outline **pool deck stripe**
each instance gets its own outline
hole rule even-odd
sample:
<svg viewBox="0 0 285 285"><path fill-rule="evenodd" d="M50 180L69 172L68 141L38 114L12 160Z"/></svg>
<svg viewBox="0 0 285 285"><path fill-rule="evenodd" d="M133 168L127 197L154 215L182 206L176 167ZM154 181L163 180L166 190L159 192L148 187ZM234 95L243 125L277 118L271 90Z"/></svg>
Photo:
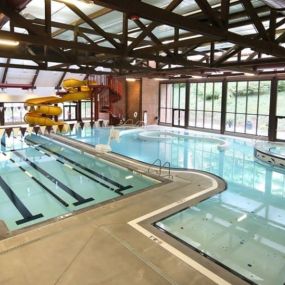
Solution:
<svg viewBox="0 0 285 285"><path fill-rule="evenodd" d="M10 200L17 209L21 215L22 215L23 219L16 221L17 226L18 225L23 224L36 219L44 217L43 214L39 214L33 215L27 208L23 203L21 200L14 192L10 187L3 179L0 175L0 184L1 188L6 194Z"/></svg>
<svg viewBox="0 0 285 285"><path fill-rule="evenodd" d="M75 206L77 206L94 200L94 198L88 198L86 199L84 198L80 195L67 186L57 179L31 161L23 155L17 151L13 151L14 154L20 158L21 158L32 167L43 175L55 184L57 185L63 190L77 200L78 201L72 204Z"/></svg>
<svg viewBox="0 0 285 285"><path fill-rule="evenodd" d="M110 190L111 191L115 192L119 195L123 196L124 194L119 191L127 190L125 189L119 189L115 190L115 189L100 181L96 179L85 173L84 173L77 169L71 166L56 158L54 158L56 161L78 173L97 183ZM47 157L52 157L51 155L43 151L41 151L36 147L33 148L35 149L44 155L49 156Z"/></svg>
<svg viewBox="0 0 285 285"><path fill-rule="evenodd" d="M70 205L64 201L64 200L54 193L42 183L24 168L17 163L14 159L10 158L10 161L14 163L14 164L18 166L18 168L31 178L34 181L39 185L47 192L57 200L63 205L66 207L67 207ZM3 152L2 154L6 156L5 152L4 154Z"/></svg>
<svg viewBox="0 0 285 285"><path fill-rule="evenodd" d="M45 146L41 145L40 146L28 138L25 138L25 140L35 145L36 144L38 148L39 147L61 158L86 171L94 175L119 188L118 190L125 190L126 187L130 187L128 189L134 186L131 185L125 186L124 186L113 180L88 168L73 160L67 157L52 150L51 150Z"/></svg>

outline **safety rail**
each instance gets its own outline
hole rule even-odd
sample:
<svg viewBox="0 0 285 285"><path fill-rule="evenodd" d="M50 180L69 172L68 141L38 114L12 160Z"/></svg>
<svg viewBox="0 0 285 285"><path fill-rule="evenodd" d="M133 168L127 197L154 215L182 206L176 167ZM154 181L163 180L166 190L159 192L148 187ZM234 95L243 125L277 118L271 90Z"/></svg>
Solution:
<svg viewBox="0 0 285 285"><path fill-rule="evenodd" d="M137 121L135 125L135 126L144 127L145 126L145 122L143 121Z"/></svg>
<svg viewBox="0 0 285 285"><path fill-rule="evenodd" d="M150 173L152 169L157 170L153 168L156 167L158 166L159 167L158 172L156 171L160 176L161 174L162 163L161 161L158 157L151 165L148 169L147 172ZM157 161L158 163L160 164L156 165Z"/></svg>
<svg viewBox="0 0 285 285"><path fill-rule="evenodd" d="M172 179L173 178L173 174L172 176L170 171L171 169L171 167L170 162L165 162L164 165L158 157L151 165L148 169L147 172L149 173L152 171L150 170L155 170L158 175L163 177L167 177ZM165 168L168 170L166 175L162 175L162 169ZM158 169L155 168L158 167Z"/></svg>
<svg viewBox="0 0 285 285"><path fill-rule="evenodd" d="M128 119L121 125L133 125L133 119Z"/></svg>
<svg viewBox="0 0 285 285"><path fill-rule="evenodd" d="M170 172L171 167L170 162L165 162L162 166L161 168L165 168L169 171L166 172L169 172L165 175L162 176L164 177L173 178L173 174L172 176Z"/></svg>

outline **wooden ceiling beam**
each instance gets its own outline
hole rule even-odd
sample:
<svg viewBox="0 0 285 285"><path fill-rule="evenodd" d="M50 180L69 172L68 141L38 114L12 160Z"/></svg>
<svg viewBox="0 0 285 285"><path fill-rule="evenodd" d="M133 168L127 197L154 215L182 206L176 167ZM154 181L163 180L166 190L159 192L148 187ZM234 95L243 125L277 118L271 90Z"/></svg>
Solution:
<svg viewBox="0 0 285 285"><path fill-rule="evenodd" d="M245 11L251 19L259 34L261 38L262 38L265 40L269 40L269 38L263 25L259 18L259 17L252 4L251 1L245 0L240 0L245 9Z"/></svg>
<svg viewBox="0 0 285 285"><path fill-rule="evenodd" d="M12 59L8 58L7 57L6 64L3 74L2 79L2 84L7 82L6 81L6 80L8 72L9 66L11 60Z"/></svg>
<svg viewBox="0 0 285 285"><path fill-rule="evenodd" d="M67 7L78 16L86 23L92 28L94 29L96 33L103 37L115 47L115 48L120 49L121 47L121 45L114 40L109 34L102 29L93 21L76 6L67 2L64 2Z"/></svg>
<svg viewBox="0 0 285 285"><path fill-rule="evenodd" d="M243 36L223 29L207 25L202 25L201 22L196 20L187 18L172 12L161 9L149 4L136 0L126 0L122 1L112 0L107 0L101 1L97 0L93 0L95 4L97 4L106 7L123 12L129 13L131 12L143 18L162 23L163 24L194 32L203 35L210 37L214 41L221 40L230 42L244 47L248 47L260 52L282 57L285 52L285 48L274 43L262 40L255 40L247 36Z"/></svg>
<svg viewBox="0 0 285 285"><path fill-rule="evenodd" d="M210 21L214 26L221 27L223 26L215 10L211 8L211 7L208 2L209 1L203 0L195 0L197 4L200 8L201 10L204 14Z"/></svg>
<svg viewBox="0 0 285 285"><path fill-rule="evenodd" d="M139 43L153 31L156 27L160 25L159 23L155 22L151 22L145 30L141 32L141 33L132 43L128 48L128 52L132 50L139 45ZM169 5L164 9L167 11L171 11L175 9L182 1L183 0L172 0ZM132 13L129 11L125 11L127 12L130 14Z"/></svg>
<svg viewBox="0 0 285 285"><path fill-rule="evenodd" d="M63 69L57 68L50 68L47 70L53 71L65 71L73 73L78 73L83 74L81 73L96 74L110 74L110 72L97 71L93 68L87 68L77 69L67 68ZM48 69L46 68L38 67L30 65L14 64L10 64L0 63L0 67L16 68L21 69L36 70L37 68L40 70L46 70Z"/></svg>
<svg viewBox="0 0 285 285"><path fill-rule="evenodd" d="M228 29L230 14L229 15L230 10L229 12L230 4L230 0L221 0L221 20L224 28L227 29Z"/></svg>
<svg viewBox="0 0 285 285"><path fill-rule="evenodd" d="M86 15L92 20L93 20L100 17L105 15L111 12L112 10L107 8L103 8L91 14ZM79 26L84 23L84 20L80 18L80 19L77 20L73 22L72 22L68 24L74 27L75 26ZM65 32L66 32L66 28L63 27L53 33L52 36L53 37L59 36L61 34ZM59 1L59 2L63 3L60 1Z"/></svg>

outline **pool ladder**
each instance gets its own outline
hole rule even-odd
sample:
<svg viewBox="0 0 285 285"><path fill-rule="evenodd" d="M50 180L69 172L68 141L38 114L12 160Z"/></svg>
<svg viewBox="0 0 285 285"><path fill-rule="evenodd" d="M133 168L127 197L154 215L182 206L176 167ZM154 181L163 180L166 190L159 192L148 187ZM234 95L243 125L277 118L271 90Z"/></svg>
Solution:
<svg viewBox="0 0 285 285"><path fill-rule="evenodd" d="M151 165L146 172L151 173L151 170L154 170L159 176L164 177L173 178L170 171L171 167L170 162L165 162L164 165L158 157ZM162 168L167 168L167 173L166 175L162 175ZM158 170L156 169L158 166Z"/></svg>

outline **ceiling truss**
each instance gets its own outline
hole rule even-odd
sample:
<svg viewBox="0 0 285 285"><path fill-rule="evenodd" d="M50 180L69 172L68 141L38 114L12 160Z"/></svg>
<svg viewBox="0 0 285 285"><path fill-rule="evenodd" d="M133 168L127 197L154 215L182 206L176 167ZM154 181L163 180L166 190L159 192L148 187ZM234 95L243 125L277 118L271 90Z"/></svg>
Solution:
<svg viewBox="0 0 285 285"><path fill-rule="evenodd" d="M138 0L128 0L120 1L114 0L92 1L100 8L91 14L87 14L74 4L64 2L65 7L78 20L69 22L60 22L53 19L51 6L52 1L64 3L59 0L44 0L44 19L35 18L30 19L9 4L9 0L1 0L0 5L0 12L10 20L10 29L0 29L0 39L20 41L19 47L8 48L0 45L0 57L7 58L6 62L0 63L0 67L5 68L1 83L7 77L8 68L23 68L35 70L32 85L34 85L40 70L49 70L90 74L101 74L162 76L172 74L175 70L182 74L194 75L198 74L203 75L217 72L234 73L261 73L263 68L270 66L280 68L285 61L285 49L283 45L285 40L285 31L281 28L285 23L285 16L282 11L275 10L263 3L256 8L250 0L221 0L219 5L211 6L208 0L196 0L197 11L190 10L182 16L174 11L185 1L181 0L173 0L163 9ZM115 10L121 14L121 32L110 32L101 27L96 20L109 14ZM246 25L251 25L255 28L252 33L244 35L233 31ZM11 63L11 59L33 60L37 65L18 64ZM162 36L157 32L164 27L173 30L172 36ZM74 35L69 39L62 37L68 32ZM236 11L232 8L238 5L244 9ZM17 28L21 28L21 32L16 32ZM269 21L269 27L264 23Z"/></svg>

